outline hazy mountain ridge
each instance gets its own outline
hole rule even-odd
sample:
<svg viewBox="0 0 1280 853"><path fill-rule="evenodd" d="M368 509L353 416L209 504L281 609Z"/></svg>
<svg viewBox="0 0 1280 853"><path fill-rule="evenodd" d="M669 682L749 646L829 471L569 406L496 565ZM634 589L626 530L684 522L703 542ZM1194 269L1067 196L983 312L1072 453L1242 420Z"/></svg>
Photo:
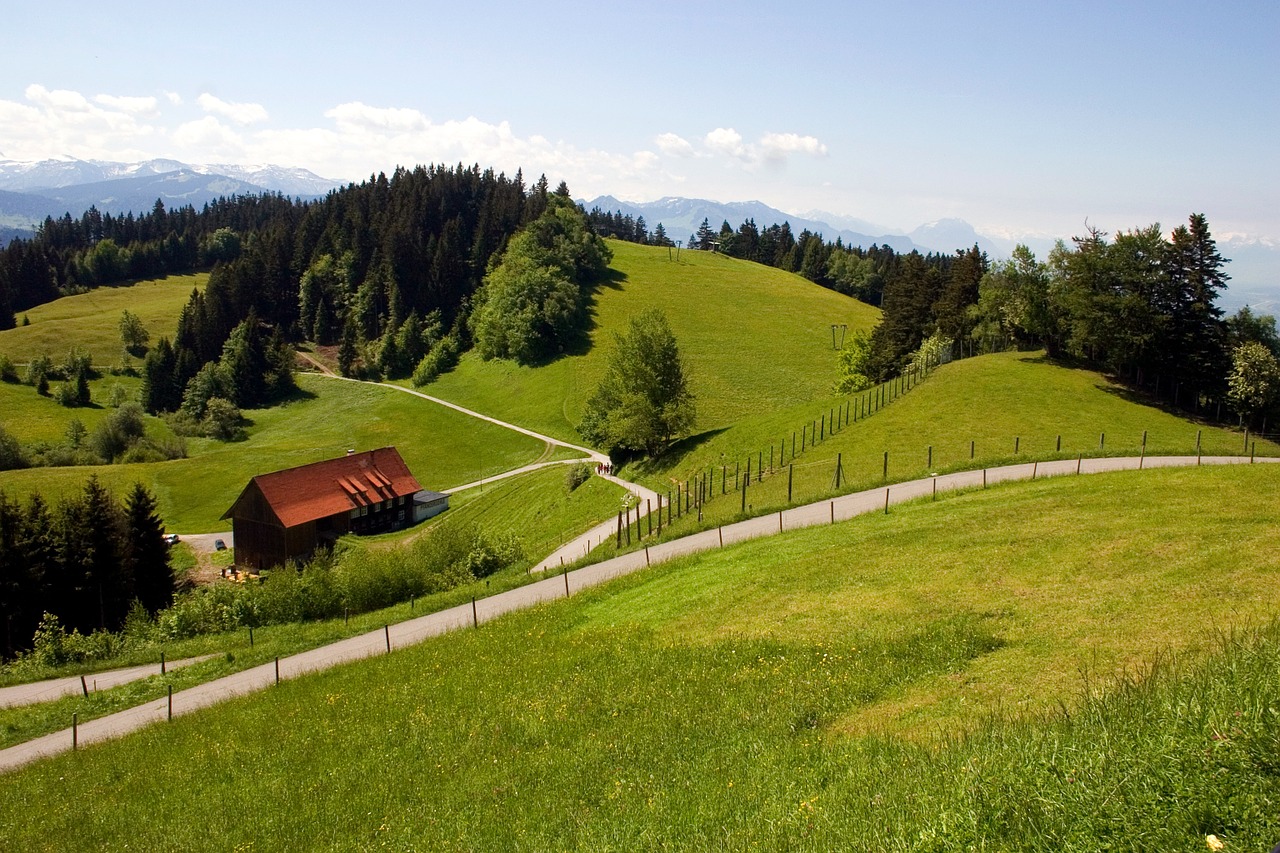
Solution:
<svg viewBox="0 0 1280 853"><path fill-rule="evenodd" d="M248 184L293 196L321 196L346 182L321 177L306 169L273 165L189 164L176 160L160 158L134 163L67 158L38 161L0 160L0 189L49 195L48 190L118 180L185 172L211 176L224 176Z"/></svg>
<svg viewBox="0 0 1280 853"><path fill-rule="evenodd" d="M275 192L304 199L321 197L343 183L320 177L305 169L267 165L192 165L169 159L155 159L137 163L80 160L69 158L27 162L0 159L0 226L4 226L3 243L15 236L31 236L46 217L58 218L67 213L77 218L91 207L114 214L150 212L158 198L168 207L188 205L198 208L220 197Z"/></svg>

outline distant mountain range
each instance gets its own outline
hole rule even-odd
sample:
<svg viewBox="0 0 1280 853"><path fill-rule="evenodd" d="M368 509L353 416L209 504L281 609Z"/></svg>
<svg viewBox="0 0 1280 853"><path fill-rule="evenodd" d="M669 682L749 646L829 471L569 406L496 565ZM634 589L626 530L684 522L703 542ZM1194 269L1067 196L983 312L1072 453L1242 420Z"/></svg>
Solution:
<svg viewBox="0 0 1280 853"><path fill-rule="evenodd" d="M66 212L77 218L91 206L112 214L150 212L158 198L168 207L190 204L197 207L223 196L275 192L303 199L319 198L346 182L323 178L305 169L275 166L199 165L164 159L130 163L63 158L32 162L0 160L0 247L15 237L29 237L46 216L60 217ZM1018 241L1026 244L1041 258L1046 257L1055 239L1042 236L1011 238L981 234L961 219L941 219L902 234L863 219L821 211L792 215L758 201L723 203L702 199L669 197L646 203L629 203L606 195L581 202L585 208L643 216L650 231L660 222L671 239L687 241L705 218L716 232L726 220L734 230L748 218L761 228L788 222L795 235L806 229L833 242L838 237L848 246L883 245L898 251L950 253L977 245L992 258L1008 257ZM1280 242L1234 235L1218 236L1219 251L1232 260L1227 269L1233 279L1219 303L1229 312L1247 303L1259 311L1280 315Z"/></svg>
<svg viewBox="0 0 1280 853"><path fill-rule="evenodd" d="M195 165L161 159L130 163L68 159L53 159L35 162L0 160L0 246L15 236L31 236L36 225L48 216L59 217L68 212L75 218L91 207L114 214L150 212L158 198L168 207L191 205L197 208L219 197L274 192L305 199L321 197L342 182L322 178L304 169L271 166Z"/></svg>

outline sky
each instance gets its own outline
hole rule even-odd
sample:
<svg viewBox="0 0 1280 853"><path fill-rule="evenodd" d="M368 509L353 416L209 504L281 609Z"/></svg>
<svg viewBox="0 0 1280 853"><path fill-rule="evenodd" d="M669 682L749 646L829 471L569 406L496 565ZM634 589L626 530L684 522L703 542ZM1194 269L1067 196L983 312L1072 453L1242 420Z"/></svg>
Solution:
<svg viewBox="0 0 1280 853"><path fill-rule="evenodd" d="M80 3L44 0L5 9L6 46L0 53L0 159L35 160L56 157L132 161L162 156L187 162L298 165L326 177L357 181L400 165L464 163L566 183L578 199L608 194L633 202L681 195L724 202L758 200L795 214L817 210L862 219L899 233L941 218L960 217L992 236L1072 236L1087 223L1112 232L1161 222L1167 229L1203 212L1216 234L1280 239L1280 2L1255 2L1034 2L822 2L648 3L365 0L361 2Z"/></svg>

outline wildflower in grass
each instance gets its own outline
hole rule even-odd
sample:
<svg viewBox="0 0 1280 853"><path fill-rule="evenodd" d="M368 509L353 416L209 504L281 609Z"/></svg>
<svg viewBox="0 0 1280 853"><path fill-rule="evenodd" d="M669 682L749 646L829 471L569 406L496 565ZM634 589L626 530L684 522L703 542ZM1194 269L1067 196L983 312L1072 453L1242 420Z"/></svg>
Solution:
<svg viewBox="0 0 1280 853"><path fill-rule="evenodd" d="M1206 837L1206 844L1209 849L1213 851L1219 851L1225 849L1225 844L1214 834L1208 834Z"/></svg>

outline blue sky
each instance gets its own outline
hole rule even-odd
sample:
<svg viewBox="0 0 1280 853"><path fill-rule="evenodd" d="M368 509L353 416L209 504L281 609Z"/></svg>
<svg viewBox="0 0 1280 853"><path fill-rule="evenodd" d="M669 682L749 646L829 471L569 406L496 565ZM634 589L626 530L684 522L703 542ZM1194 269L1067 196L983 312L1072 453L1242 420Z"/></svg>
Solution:
<svg viewBox="0 0 1280 853"><path fill-rule="evenodd" d="M22 161L61 156L122 160L167 157L201 163L277 163L354 181L400 164L465 162L565 181L579 198L607 193L638 202L673 194L736 202L755 198L793 213L819 209L905 230L942 217L962 217L988 233L1071 236L1089 222L1111 231L1160 222L1169 228L1202 211L1216 231L1280 239L1280 4L1272 2L935 2L649 3L379 2L346 3L92 4L47 0L6 9L6 50L0 53L0 157Z"/></svg>

